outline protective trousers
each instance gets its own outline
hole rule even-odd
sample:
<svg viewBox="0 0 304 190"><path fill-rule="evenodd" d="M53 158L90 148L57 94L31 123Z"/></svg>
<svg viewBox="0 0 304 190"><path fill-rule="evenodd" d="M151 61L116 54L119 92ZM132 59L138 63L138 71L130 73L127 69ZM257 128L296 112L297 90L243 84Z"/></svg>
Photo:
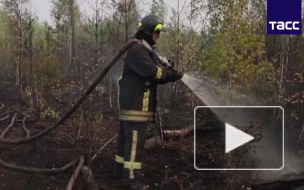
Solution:
<svg viewBox="0 0 304 190"><path fill-rule="evenodd" d="M141 122L124 121L120 121L120 126L117 143L117 148L115 158L114 174L118 177L123 178L123 182L125 185L140 184L142 181L141 168L144 155L145 147L146 135L146 131L147 123Z"/></svg>

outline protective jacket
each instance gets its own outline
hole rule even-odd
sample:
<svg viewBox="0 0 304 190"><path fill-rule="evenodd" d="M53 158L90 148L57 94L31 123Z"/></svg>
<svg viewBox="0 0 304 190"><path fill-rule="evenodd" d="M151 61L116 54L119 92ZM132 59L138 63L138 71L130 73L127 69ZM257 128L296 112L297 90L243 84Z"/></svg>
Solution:
<svg viewBox="0 0 304 190"><path fill-rule="evenodd" d="M118 92L119 119L123 121L151 122L155 122L155 116L157 101L156 94L157 96L157 84L165 84L170 81L167 78L167 71L156 65L156 64L144 46L138 43L136 43L127 50L124 62L122 72L117 84Z"/></svg>

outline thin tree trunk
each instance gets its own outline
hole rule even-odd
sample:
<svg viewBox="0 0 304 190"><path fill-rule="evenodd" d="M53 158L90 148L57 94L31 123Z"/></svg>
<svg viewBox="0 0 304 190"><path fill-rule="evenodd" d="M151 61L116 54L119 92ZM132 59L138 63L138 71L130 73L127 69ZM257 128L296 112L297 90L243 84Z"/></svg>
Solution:
<svg viewBox="0 0 304 190"><path fill-rule="evenodd" d="M129 42L128 41L128 16L129 6L127 1L124 1L125 3L124 15L125 27L125 43Z"/></svg>
<svg viewBox="0 0 304 190"><path fill-rule="evenodd" d="M69 5L70 11L70 18L71 30L71 34L70 51L70 71L72 71L73 69L75 76L75 80L77 75L75 67L76 58L75 53L75 26L74 9L74 0L68 0L70 1Z"/></svg>
<svg viewBox="0 0 304 190"><path fill-rule="evenodd" d="M34 89L32 89L33 75L32 77L33 73L33 65L32 54L33 48L32 44L33 40L32 38L33 34L33 30L32 26L33 20L31 17L29 24L29 63L30 61L29 65L30 63L29 67L30 65L29 78L29 83L30 91L33 92L32 90Z"/></svg>
<svg viewBox="0 0 304 190"><path fill-rule="evenodd" d="M21 8L21 6L19 10L18 4L16 2L15 7L15 9L17 17L18 23L18 45L17 58L16 63L17 61L17 72L18 78L17 83L19 98L23 98L21 97L22 93L22 85L23 79L22 81L23 74L22 76L23 64L23 32L22 23ZM22 4L19 5L22 6Z"/></svg>
<svg viewBox="0 0 304 190"><path fill-rule="evenodd" d="M97 65L98 57L97 58L98 54L98 15L99 13L96 6L95 24L95 52L94 50L95 56L95 63L93 64Z"/></svg>

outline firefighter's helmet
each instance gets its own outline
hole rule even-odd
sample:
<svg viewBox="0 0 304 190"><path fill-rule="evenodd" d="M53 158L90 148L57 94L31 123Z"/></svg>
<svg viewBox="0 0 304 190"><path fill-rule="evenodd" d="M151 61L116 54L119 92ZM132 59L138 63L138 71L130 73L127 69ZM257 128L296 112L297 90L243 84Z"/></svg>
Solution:
<svg viewBox="0 0 304 190"><path fill-rule="evenodd" d="M143 31L149 35L153 35L151 34L155 31L164 31L163 27L164 23L163 19L155 15L151 14L144 17L138 25L138 29Z"/></svg>

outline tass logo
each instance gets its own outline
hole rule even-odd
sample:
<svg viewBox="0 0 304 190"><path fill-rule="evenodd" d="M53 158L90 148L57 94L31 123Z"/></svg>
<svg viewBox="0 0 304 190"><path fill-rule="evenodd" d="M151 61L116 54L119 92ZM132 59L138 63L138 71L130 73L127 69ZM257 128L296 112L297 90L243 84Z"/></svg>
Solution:
<svg viewBox="0 0 304 190"><path fill-rule="evenodd" d="M302 20L301 16L302 8L302 0L267 0L267 34L302 34L302 24L301 20Z"/></svg>
<svg viewBox="0 0 304 190"><path fill-rule="evenodd" d="M269 21L269 23L271 26L271 30L276 30L274 29L281 30L300 30L300 26L299 28L300 22L298 21L289 21L285 22L281 21Z"/></svg>

